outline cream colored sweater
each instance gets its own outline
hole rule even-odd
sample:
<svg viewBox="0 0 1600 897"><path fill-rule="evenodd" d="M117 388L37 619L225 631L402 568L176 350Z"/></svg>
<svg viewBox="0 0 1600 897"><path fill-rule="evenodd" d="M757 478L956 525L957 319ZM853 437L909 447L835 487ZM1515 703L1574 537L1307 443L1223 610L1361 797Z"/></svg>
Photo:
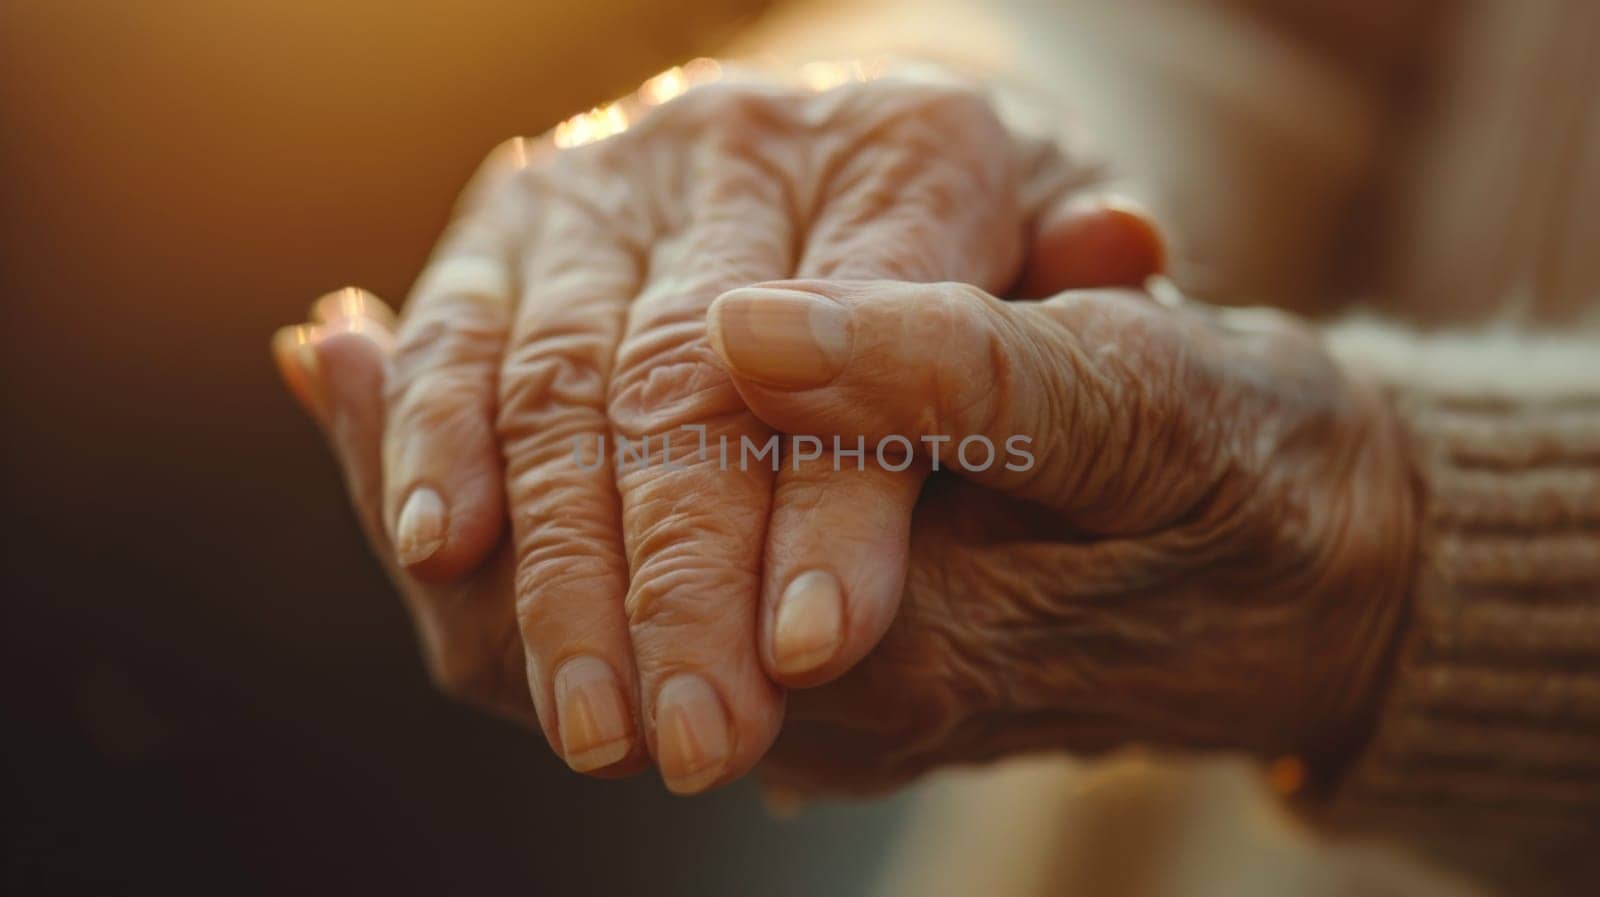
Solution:
<svg viewBox="0 0 1600 897"><path fill-rule="evenodd" d="M1381 374L1410 425L1423 525L1414 591L1399 658L1372 739L1337 796L1340 817L1397 831L1496 878L1566 887L1588 879L1577 867L1600 865L1600 679L1600 333L1600 26L1600 5L1576 0L1525 3L1455 3L1435 29L1429 92L1405 108L1412 152L1396 170L1389 274L1380 291L1391 313L1427 324L1474 325L1475 333L1428 338L1363 324L1334 328L1331 342L1348 364Z"/></svg>
<svg viewBox="0 0 1600 897"><path fill-rule="evenodd" d="M1563 890L1600 874L1600 438L1600 354L1595 340L1578 337L1478 336L1422 340L1358 325L1339 328L1332 342L1348 363L1384 373L1411 428L1423 527L1414 590L1400 650L1373 735L1335 796L1334 819L1353 826L1388 831L1491 879Z"/></svg>

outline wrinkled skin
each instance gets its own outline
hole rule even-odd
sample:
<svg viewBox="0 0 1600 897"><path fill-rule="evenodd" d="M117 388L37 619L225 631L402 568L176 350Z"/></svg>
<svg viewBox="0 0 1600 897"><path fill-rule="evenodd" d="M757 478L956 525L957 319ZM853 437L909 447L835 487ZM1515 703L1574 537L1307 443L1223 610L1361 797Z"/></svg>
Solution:
<svg viewBox="0 0 1600 897"><path fill-rule="evenodd" d="M719 294L737 286L789 276L956 280L997 292L1019 282L1032 290L1074 281L1139 282L1160 263L1148 225L1121 211L1080 204L1101 176L1045 144L1008 135L981 94L964 88L885 80L814 93L745 82L701 87L655 111L627 132L593 144L527 158L522 144L491 157L419 282L393 337L378 471L363 461L351 487L375 545L408 597L433 675L448 693L521 719L536 715L550 743L578 770L605 776L633 772L655 758L673 790L695 791L737 778L765 754L782 721L782 684L810 685L838 676L868 651L890 623L902 591L917 474L836 474L827 460L729 473L695 457L682 427L704 426L707 440L764 442L773 431L748 412L705 342L704 311ZM786 668L773 650L770 604L794 576L825 563L842 582L848 603L842 648L809 668ZM579 668L612 684L626 721L626 744L594 744L595 695L588 694L578 724L562 727L562 670ZM602 438L659 441L666 434L681 467L582 466ZM691 678L700 738L660 743L658 699L667 683ZM286 373L315 406L339 364L287 346ZM408 499L424 487L443 497L442 533L424 540L406 526ZM1054 242L1095 246L1086 265L1056 251L1042 274L1022 267L1023 247ZM314 342L344 327L337 303L324 305ZM816 526L818 518L864 521L850 534ZM784 545L783 564L761 562L771 544ZM295 358L308 358L322 373L295 374ZM726 728L725 743L704 733Z"/></svg>
<svg viewBox="0 0 1600 897"><path fill-rule="evenodd" d="M865 150L895 129L862 124L871 140L840 143L841 121L816 110L850 108L846 100L741 93L709 101L728 133L706 124L644 128L522 170L491 164L408 308L388 374L382 324L329 313L309 344L313 402L330 433L375 546L408 596L434 674L450 693L525 720L537 715L552 745L563 748L551 677L576 652L601 657L616 670L648 736L653 688L686 668L712 679L733 721L735 754L711 781L677 773L683 791L731 780L765 755L780 712L765 606L788 576L825 558L846 580L852 623L847 647L826 667L798 679L783 733L766 768L772 781L801 788L867 790L890 786L936 764L1041 748L1093 750L1129 742L1335 753L1357 735L1393 630L1409 545L1408 489L1394 426L1377 394L1347 381L1303 330L1278 319L1241 329L1230 315L1164 308L1137 294L1072 293L1010 311L986 295L1017 279L1017 245L1031 238L1035 257L1051 236L1027 229L1041 195L1057 203L1079 183L1057 157L975 147L962 164L1001 165L1018 201L973 195L929 216L925 191L872 180L907 144L874 158ZM739 433L954 433L1007 426L1050 448L1026 480L964 480L925 472L808 470L756 477L695 467L649 478L614 469L579 478L569 456L571 434L610 425L641 436L688 421ZM810 282L818 291L877 310L875 325L854 324L857 351L868 333L874 375L810 393L776 392L747 376L729 378L706 336L704 311L723 290L788 276L897 279L901 286ZM683 200L685 158L712 156L689 171L724 170L728 148L773 125L813 122L787 142L759 142L761 159L853 145L859 177L820 179L847 189L833 243L815 209L782 225L753 195L797 170L768 163L740 189L687 204L689 209L728 208L720 226L656 231L624 199L649 194L663 210ZM422 563L399 567L389 537L408 484L427 467L451 501L450 540ZM521 295L502 303L461 283L497 284L497 265L470 248L484 234L515 234ZM878 84L850 87L963 110L1001 132L970 94ZM940 154L972 130L915 114L917 152ZM591 774L626 774L660 753L653 737ZM784 240L760 240L762 221L783 234L807 225L801 259L780 263ZM628 259L649 256L649 284L613 284ZM514 540L496 549L494 521L509 498ZM651 188L628 179L639 171L679 171ZM583 267L595 245L612 247L607 262ZM903 281L965 281L928 287L907 295ZM554 184L613 185L576 196ZM598 167L552 179L560 164ZM503 441L506 493L495 492Z"/></svg>
<svg viewBox="0 0 1600 897"><path fill-rule="evenodd" d="M1306 330L1287 317L1161 306L1139 294L1077 290L1041 303L1002 304L967 286L810 282L803 287L856 307L852 365L821 390L775 389L743 375L734 381L752 409L774 425L875 440L879 434L1033 434L1036 465L1030 472L934 473L917 503L904 601L881 643L845 676L825 686L794 692L783 732L762 769L768 783L809 792L868 792L893 787L937 765L1049 748L1093 752L1129 744L1238 749L1264 755L1294 752L1334 760L1361 735L1400 611L1412 541L1411 500L1395 423L1381 395L1341 374ZM341 327L316 346L330 388L334 441L356 490L376 485L384 348ZM508 585L489 578L465 594L487 597Z"/></svg>
<svg viewBox="0 0 1600 897"><path fill-rule="evenodd" d="M1167 307L1139 293L1071 291L1041 303L1001 303L966 286L799 282L796 286L852 309L853 354L841 373L817 390L765 385L756 373L735 380L756 415L782 430L878 440L887 434L989 435L1032 434L1037 462L1031 471L948 472L931 480L917 508L906 595L898 617L877 649L841 681L793 696L787 725L764 773L774 783L806 789L864 791L893 786L935 765L1047 748L1094 752L1129 744L1245 750L1265 757L1290 752L1334 762L1360 738L1394 640L1412 553L1412 502L1400 432L1384 396L1343 374L1307 329L1286 315L1260 311L1218 311L1189 302ZM722 348L732 364L752 356L747 349ZM723 327L722 344L742 338Z"/></svg>

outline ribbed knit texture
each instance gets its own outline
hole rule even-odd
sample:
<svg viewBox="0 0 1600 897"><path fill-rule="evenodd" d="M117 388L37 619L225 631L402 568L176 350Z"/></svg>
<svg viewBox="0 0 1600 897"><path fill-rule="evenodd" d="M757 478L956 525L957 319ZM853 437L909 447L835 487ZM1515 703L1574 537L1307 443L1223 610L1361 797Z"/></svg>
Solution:
<svg viewBox="0 0 1600 897"><path fill-rule="evenodd" d="M1573 862L1587 867L1600 826L1600 382L1599 376L1588 390L1567 388L1535 399L1455 399L1419 391L1401 392L1396 400L1412 431L1422 510L1419 557L1412 605L1389 688L1371 741L1344 783L1336 805L1346 819L1405 832L1472 866L1503 873L1512 862L1522 879L1546 877L1562 891L1575 882ZM1553 862L1545 877L1533 858L1543 856Z"/></svg>

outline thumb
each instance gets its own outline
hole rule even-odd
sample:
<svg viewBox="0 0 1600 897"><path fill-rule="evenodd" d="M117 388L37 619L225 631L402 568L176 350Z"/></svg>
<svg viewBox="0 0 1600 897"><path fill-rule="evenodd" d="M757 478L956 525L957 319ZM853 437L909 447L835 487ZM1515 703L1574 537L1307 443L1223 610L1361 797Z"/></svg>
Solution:
<svg viewBox="0 0 1600 897"><path fill-rule="evenodd" d="M1072 330L1059 318L1060 303L1003 302L971 286L949 283L793 281L734 290L721 296L709 309L709 337L751 411L781 432L855 440L859 435L889 469L911 452L973 481L1065 509L1072 504L1081 479L1071 462L1096 455L1112 428L1111 375L1097 369Z"/></svg>

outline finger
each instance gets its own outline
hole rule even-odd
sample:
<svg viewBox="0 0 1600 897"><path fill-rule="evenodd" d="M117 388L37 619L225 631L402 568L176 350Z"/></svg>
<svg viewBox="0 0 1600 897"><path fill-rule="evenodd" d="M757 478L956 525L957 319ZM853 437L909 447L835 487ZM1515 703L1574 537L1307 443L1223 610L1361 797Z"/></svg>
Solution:
<svg viewBox="0 0 1600 897"><path fill-rule="evenodd" d="M798 446L778 477L767 538L761 622L764 659L774 679L793 687L818 685L836 678L872 649L893 619L903 590L912 514L928 468L906 455L882 458L857 442L819 445L814 457ZM887 164L871 154L857 155L839 169L837 194L828 197L811 230L797 276L825 278L889 278L917 282L961 279L995 289L1012 280L1022 238L1013 175L1005 156L983 151L963 159L956 148L917 145L935 134L908 128L884 138L909 150L904 164ZM1005 134L981 103L965 109L965 97L939 94L939 100L974 121L990 123L997 141ZM982 147L981 140L959 146Z"/></svg>
<svg viewBox="0 0 1600 897"><path fill-rule="evenodd" d="M286 386L305 412L320 426L326 428L329 422L328 382L317 360L317 344L331 334L342 331L360 332L370 337L383 347L382 356L386 357L393 339L394 315L387 305L369 292L351 286L320 297L311 304L310 323L283 327L274 333L271 345L274 362Z"/></svg>
<svg viewBox="0 0 1600 897"><path fill-rule="evenodd" d="M609 407L617 438L654 452L654 460L641 464L621 453L615 464L632 579L627 606L655 755L667 787L678 794L698 792L741 776L764 754L781 724L782 696L763 670L757 643L757 615L763 542L772 495L772 469L759 460L722 470L720 445L736 456L745 443L759 449L776 435L747 411L705 344L705 310L723 289L792 269L791 231L782 184L793 178L771 170L744 149L718 146L709 142L685 207L693 210L682 231L652 248L652 279L631 308ZM700 453L700 434L712 450Z"/></svg>
<svg viewBox="0 0 1600 897"><path fill-rule="evenodd" d="M400 563L419 578L436 582L455 579L478 567L500 541L505 515L501 457L493 427L498 369L508 328L513 285L510 251L518 229L507 203L490 201L464 215L451 225L411 294L390 363L388 416L383 451L385 467L385 518Z"/></svg>
<svg viewBox="0 0 1600 897"><path fill-rule="evenodd" d="M286 329L274 341L274 354L287 381L310 384L318 397L319 418L343 473L350 499L374 552L400 590L416 626L431 677L445 693L521 723L533 722L533 708L524 683L521 645L500 635L510 631L510 566L504 552L494 557L472 578L451 586L431 585L412 579L395 559L382 514L383 484L381 445L383 435L385 367L393 345L388 308L369 294L344 290L318 301L312 310L319 323Z"/></svg>
<svg viewBox="0 0 1600 897"><path fill-rule="evenodd" d="M1097 150L1070 134L1066 138L1015 136L1011 144L1021 172L1021 204L1028 221L1028 236L1021 276L1008 295L1024 298L1044 297L1068 290L1124 286L1139 287L1151 275L1164 269L1166 252L1160 229L1146 209L1115 191L1110 180L1112 172L1099 160Z"/></svg>
<svg viewBox="0 0 1600 897"><path fill-rule="evenodd" d="M1140 287L1150 277L1165 270L1165 249L1160 231L1148 213L1133 203L1111 195L1074 196L1046 211L1037 221L1016 293L1025 298L1046 297L1066 290L1111 287Z"/></svg>
<svg viewBox="0 0 1600 897"><path fill-rule="evenodd" d="M522 268L524 289L514 330L500 374L498 432L503 444L516 559L515 591L518 623L528 659L525 673L547 738L571 768L582 773L609 774L640 768L647 757L639 726L637 678L623 605L628 583L617 494L605 453L608 428L605 407L606 390L626 308L637 288L639 262L595 211L542 186Z"/></svg>
<svg viewBox="0 0 1600 897"><path fill-rule="evenodd" d="M317 364L312 342L318 332L313 324L284 326L275 332L271 341L271 351L275 365L286 388L302 409L319 426L325 426L327 418L325 388Z"/></svg>
<svg viewBox="0 0 1600 897"><path fill-rule="evenodd" d="M381 519L382 476L379 449L383 427L382 393L392 314L375 296L351 288L320 298L311 309L314 323L283 328L273 338L273 354L280 373L296 398L324 431L342 471L353 506L374 549L386 562L391 556L388 537Z"/></svg>
<svg viewBox="0 0 1600 897"><path fill-rule="evenodd" d="M1182 383L1146 390L1126 370L1140 367L1142 354L1157 360L1146 368L1160 374L1167 359L1198 348L1180 343L1157 305L1115 293L1069 293L1045 303L1004 303L968 285L798 281L733 291L718 300L709 314L712 344L733 373L741 394L756 414L781 431L865 437L869 445L899 445L970 480L1062 509L1083 509L1135 498L1118 492L1132 480L1107 476L1157 461L1124 453L1159 449L1161 440L1133 441L1133 428L1179 419ZM1094 342L1123 354L1092 358L1083 335L1097 327L1110 328L1113 338ZM1137 512L1123 519L1147 519Z"/></svg>
<svg viewBox="0 0 1600 897"><path fill-rule="evenodd" d="M386 467L385 512L400 563L425 580L449 580L477 567L499 539L504 513L500 458L492 427L497 366L502 353L511 297L505 234L496 222L470 217L454 224L414 290L391 362L389 415L383 454Z"/></svg>
<svg viewBox="0 0 1600 897"><path fill-rule="evenodd" d="M843 451L826 451L829 460L785 465L776 489L766 553L763 593L763 629L764 659L775 678L793 687L810 687L837 677L870 651L894 618L904 584L908 553L910 520L927 470L914 456L900 456L879 460L870 449L842 444ZM803 441L795 443L796 457L804 450Z"/></svg>

